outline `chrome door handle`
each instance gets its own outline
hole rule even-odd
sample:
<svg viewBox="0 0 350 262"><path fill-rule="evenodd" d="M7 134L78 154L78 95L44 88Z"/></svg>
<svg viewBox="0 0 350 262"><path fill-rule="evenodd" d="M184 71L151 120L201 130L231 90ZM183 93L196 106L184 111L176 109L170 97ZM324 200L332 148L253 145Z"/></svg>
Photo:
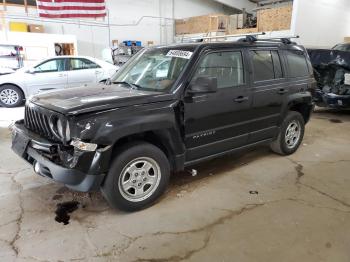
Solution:
<svg viewBox="0 0 350 262"><path fill-rule="evenodd" d="M249 98L245 96L239 96L233 100L236 102L239 103L246 101L248 101Z"/></svg>

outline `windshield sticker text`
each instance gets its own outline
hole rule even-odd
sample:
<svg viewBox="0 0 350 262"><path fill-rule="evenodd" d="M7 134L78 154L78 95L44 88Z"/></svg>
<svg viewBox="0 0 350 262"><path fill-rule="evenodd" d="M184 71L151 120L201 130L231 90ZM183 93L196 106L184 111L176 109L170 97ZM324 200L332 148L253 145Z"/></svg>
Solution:
<svg viewBox="0 0 350 262"><path fill-rule="evenodd" d="M190 59L193 53L194 52L179 50L169 50L167 54L166 55L166 56L171 57L175 57L187 59Z"/></svg>

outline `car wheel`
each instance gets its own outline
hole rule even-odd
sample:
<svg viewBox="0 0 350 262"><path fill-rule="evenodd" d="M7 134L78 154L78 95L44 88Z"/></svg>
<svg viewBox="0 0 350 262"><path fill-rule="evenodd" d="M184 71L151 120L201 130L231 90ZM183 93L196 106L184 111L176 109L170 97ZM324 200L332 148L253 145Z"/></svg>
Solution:
<svg viewBox="0 0 350 262"><path fill-rule="evenodd" d="M24 100L24 95L21 89L16 86L12 85L3 85L1 86L0 87L0 105L4 107L16 107L22 105Z"/></svg>
<svg viewBox="0 0 350 262"><path fill-rule="evenodd" d="M281 155L289 155L293 153L297 150L301 143L303 139L305 127L305 123L303 118L301 114L297 112L293 111L289 111L281 126L280 131L276 140L272 142L270 146L273 151Z"/></svg>
<svg viewBox="0 0 350 262"><path fill-rule="evenodd" d="M169 162L165 154L158 148L151 144L142 142L128 144L121 148L119 152L113 161L107 176L102 186L102 192L106 199L112 207L127 211L134 211L142 209L151 205L161 196L166 189L169 181L170 173L170 167Z"/></svg>

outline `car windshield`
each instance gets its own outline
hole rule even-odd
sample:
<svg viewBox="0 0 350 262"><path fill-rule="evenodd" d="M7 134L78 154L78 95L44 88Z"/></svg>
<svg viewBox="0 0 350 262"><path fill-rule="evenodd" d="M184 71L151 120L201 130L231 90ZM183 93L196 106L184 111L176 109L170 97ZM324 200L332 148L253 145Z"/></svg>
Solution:
<svg viewBox="0 0 350 262"><path fill-rule="evenodd" d="M350 44L339 44L337 45L332 48L333 50L344 51L350 51Z"/></svg>
<svg viewBox="0 0 350 262"><path fill-rule="evenodd" d="M131 88L136 88L140 90L159 91L165 91L170 89L181 73L192 56L194 48L152 48L150 49L146 49L137 54L114 75L111 80L111 84L125 83Z"/></svg>

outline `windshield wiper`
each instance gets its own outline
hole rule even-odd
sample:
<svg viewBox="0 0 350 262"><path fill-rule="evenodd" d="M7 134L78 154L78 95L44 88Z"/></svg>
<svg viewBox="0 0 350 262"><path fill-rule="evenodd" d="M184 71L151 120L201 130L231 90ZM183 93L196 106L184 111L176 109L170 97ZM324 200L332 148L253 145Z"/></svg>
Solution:
<svg viewBox="0 0 350 262"><path fill-rule="evenodd" d="M124 81L118 81L116 82L111 82L114 84L125 84L129 86L131 90L132 89L139 89L142 87L136 84L134 84Z"/></svg>

